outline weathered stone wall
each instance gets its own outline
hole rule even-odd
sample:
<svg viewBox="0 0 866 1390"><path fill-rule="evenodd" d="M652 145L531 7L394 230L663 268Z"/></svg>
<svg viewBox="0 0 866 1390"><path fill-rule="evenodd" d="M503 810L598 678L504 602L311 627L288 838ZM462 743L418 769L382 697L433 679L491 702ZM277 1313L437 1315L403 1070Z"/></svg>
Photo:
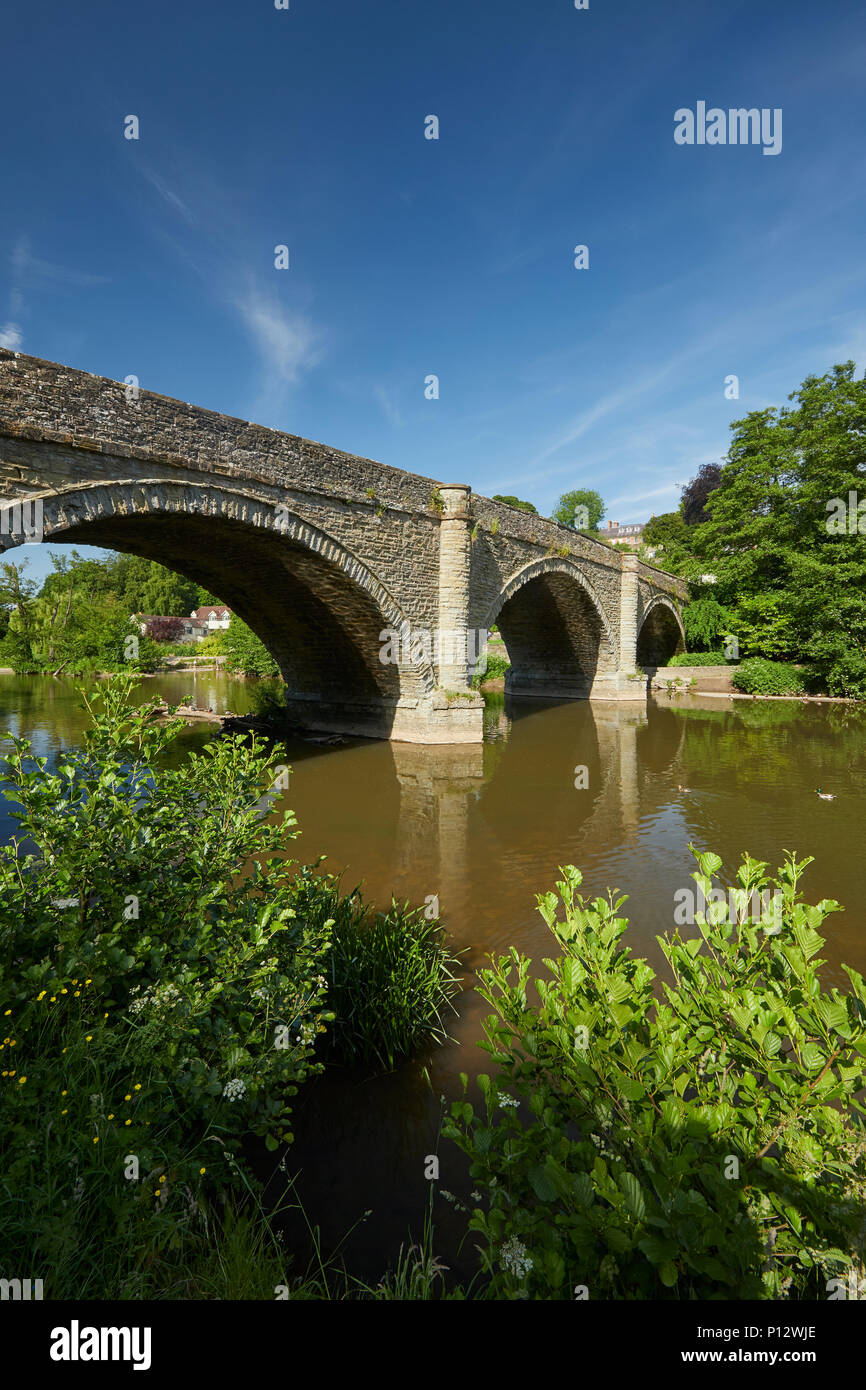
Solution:
<svg viewBox="0 0 866 1390"><path fill-rule="evenodd" d="M676 667L660 667L652 670L650 676L651 689L665 691L671 683L688 688L693 680L695 692L733 693L732 674L735 667L723 666L680 666Z"/></svg>
<svg viewBox="0 0 866 1390"><path fill-rule="evenodd" d="M634 671L637 634L661 597L675 611L685 592L680 582L556 523L471 494L467 486L439 482L149 392L132 393L123 384L0 349L0 499L39 497L44 506L45 536L130 551L162 562L215 590L258 631L279 661L296 709L336 727L455 742L480 738L480 701L468 695L466 664L448 659L383 665L381 634L384 628L429 632L487 628L498 619L512 658L514 691L623 697L622 674ZM438 695L437 687L464 694L461 701Z"/></svg>

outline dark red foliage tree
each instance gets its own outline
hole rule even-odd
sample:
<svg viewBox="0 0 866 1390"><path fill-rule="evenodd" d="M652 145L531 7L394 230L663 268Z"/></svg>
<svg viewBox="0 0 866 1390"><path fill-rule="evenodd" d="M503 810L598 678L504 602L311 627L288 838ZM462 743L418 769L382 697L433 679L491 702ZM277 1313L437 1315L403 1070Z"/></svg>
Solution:
<svg viewBox="0 0 866 1390"><path fill-rule="evenodd" d="M707 498L721 484L722 468L719 463L705 463L692 480L683 488L680 507L683 518L688 525L695 525L707 520L707 515L705 509Z"/></svg>
<svg viewBox="0 0 866 1390"><path fill-rule="evenodd" d="M184 632L184 620L178 617L164 616L157 616L150 619L146 625L146 635L156 642L171 643L180 641Z"/></svg>

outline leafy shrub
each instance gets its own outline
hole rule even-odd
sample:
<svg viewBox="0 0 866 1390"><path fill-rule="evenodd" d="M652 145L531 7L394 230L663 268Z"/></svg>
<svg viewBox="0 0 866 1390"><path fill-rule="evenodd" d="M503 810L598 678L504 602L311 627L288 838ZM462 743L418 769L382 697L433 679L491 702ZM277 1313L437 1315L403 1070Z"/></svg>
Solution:
<svg viewBox="0 0 866 1390"><path fill-rule="evenodd" d="M818 684L831 695L844 698L866 700L866 653L850 648L836 651L829 658L823 650L819 653L824 660L815 659L815 676L812 683ZM813 645L820 646L820 635Z"/></svg>
<svg viewBox="0 0 866 1390"><path fill-rule="evenodd" d="M54 773L32 756L29 741L10 737L7 796L18 803L19 838L0 850L0 1009L9 1041L3 1045L0 1219L9 1266L50 1273L50 1297L118 1296L117 1285L99 1283L109 1265L122 1283L147 1249L179 1238L210 1193L244 1182L238 1153L247 1133L263 1136L270 1149L290 1139L290 1100L306 1077L322 1067L313 1060L314 1040L330 1017L324 1003L330 923L298 918L291 870L279 854L295 823L290 811L275 825L262 821L261 798L281 755L238 740L218 739L173 771L160 764L181 725L154 726L147 710L128 705L132 682L120 679L86 700L92 719L83 750L64 752Z"/></svg>
<svg viewBox="0 0 866 1390"><path fill-rule="evenodd" d="M282 680L262 678L251 687L251 699L250 712L257 718L277 720L286 716L285 691L285 686Z"/></svg>
<svg viewBox="0 0 866 1390"><path fill-rule="evenodd" d="M713 651L711 652L693 652L676 654L666 663L667 667L679 667L724 666L728 664L724 651Z"/></svg>
<svg viewBox="0 0 866 1390"><path fill-rule="evenodd" d="M31 674L40 671L40 661L34 656L29 638L18 629L9 628L5 635L0 643L0 666L8 666L17 674Z"/></svg>
<svg viewBox="0 0 866 1390"><path fill-rule="evenodd" d="M802 694L806 687L803 675L796 667L787 663L771 661L761 658L750 658L743 662L732 674L732 683L738 691L749 694L779 695L780 696Z"/></svg>
<svg viewBox="0 0 866 1390"><path fill-rule="evenodd" d="M530 502L519 499L515 496L494 494L492 500L499 502L504 503L513 507L533 514L537 514L537 508Z"/></svg>
<svg viewBox="0 0 866 1390"><path fill-rule="evenodd" d="M730 619L727 611L714 596L695 599L685 606L683 613L683 622L686 638L690 646L705 649L710 647L729 630Z"/></svg>
<svg viewBox="0 0 866 1390"><path fill-rule="evenodd" d="M236 615L232 615L228 629L223 635L222 647L228 658L227 666L230 671L259 676L276 676L280 675L278 666L259 637Z"/></svg>
<svg viewBox="0 0 866 1390"><path fill-rule="evenodd" d="M484 670L476 670L471 683L473 689L477 689L485 682L503 677L510 669L510 663L507 658L496 654L488 654Z"/></svg>
<svg viewBox="0 0 866 1390"><path fill-rule="evenodd" d="M341 897L338 878L311 865L300 868L295 879L297 913L312 926L329 920L332 924L332 944L328 964L328 1007L334 1016L325 1043L330 1055L348 1064L377 1064L389 1070L423 1045L446 1039L444 1018L447 1011L455 1012L451 1001L460 990L459 961L447 948L439 920L426 918L425 909L392 903L388 912L380 913L364 904L358 889Z"/></svg>
<svg viewBox="0 0 866 1390"><path fill-rule="evenodd" d="M866 1155L859 1090L866 1084L866 983L856 971L844 966L854 992L820 988L819 927L836 902L804 903L797 887L806 862L789 856L775 878L747 856L737 874L736 911L712 898L719 856L695 853L701 870L693 876L711 907L696 916L698 935L685 941L677 931L659 940L676 982L655 993L653 969L620 944L628 922L618 914L624 898L588 902L579 895L580 872L568 866L554 892L538 898L539 910L558 943L557 958L544 961L551 976L529 981L530 961L513 949L481 974L480 992L496 1013L486 1021L484 1047L501 1069L495 1080L482 1075L483 1115L465 1099L454 1104L447 1132L471 1159L471 1180L487 1200L475 1209L469 1225L484 1237L483 1261L495 1296L569 1299L580 1284L593 1296L647 1299L826 1297L828 1277L863 1276ZM778 912L748 916L753 893L778 893Z"/></svg>

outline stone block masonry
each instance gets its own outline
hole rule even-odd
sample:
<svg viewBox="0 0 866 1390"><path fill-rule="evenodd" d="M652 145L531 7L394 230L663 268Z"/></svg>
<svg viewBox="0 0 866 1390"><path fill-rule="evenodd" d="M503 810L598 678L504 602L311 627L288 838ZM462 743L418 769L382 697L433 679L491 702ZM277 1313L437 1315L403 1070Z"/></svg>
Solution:
<svg viewBox="0 0 866 1390"><path fill-rule="evenodd" d="M0 505L40 501L44 539L101 546L147 556L209 587L246 621L272 651L285 677L290 715L311 728L430 743L480 742L483 701L470 691L467 664L454 650L390 664L379 659L386 630L468 632L498 624L512 664L508 687L514 695L552 698L641 699L646 681L638 675L642 646L670 655L682 641L680 611L686 590L679 580L555 523L473 494L467 484L430 479L304 439L49 362L0 348ZM17 538L0 533L0 545L10 548Z"/></svg>

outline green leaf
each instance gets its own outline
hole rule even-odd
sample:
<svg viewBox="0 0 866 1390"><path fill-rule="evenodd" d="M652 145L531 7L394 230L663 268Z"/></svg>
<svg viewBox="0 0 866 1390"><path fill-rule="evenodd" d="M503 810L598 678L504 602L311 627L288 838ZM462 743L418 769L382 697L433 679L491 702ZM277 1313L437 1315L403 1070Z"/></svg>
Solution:
<svg viewBox="0 0 866 1390"><path fill-rule="evenodd" d="M646 1208L644 1196L641 1186L636 1177L631 1172L625 1172L620 1176L618 1184L625 1197L625 1207L636 1222L644 1221L646 1214Z"/></svg>
<svg viewBox="0 0 866 1390"><path fill-rule="evenodd" d="M781 1047L781 1039L779 1035L772 1030L768 1030L764 1036L762 1045L765 1053L769 1056L775 1056L779 1051Z"/></svg>
<svg viewBox="0 0 866 1390"><path fill-rule="evenodd" d="M546 1165L536 1165L529 1169L527 1176L533 1190L541 1202L552 1202L557 1196L557 1192L548 1174Z"/></svg>

